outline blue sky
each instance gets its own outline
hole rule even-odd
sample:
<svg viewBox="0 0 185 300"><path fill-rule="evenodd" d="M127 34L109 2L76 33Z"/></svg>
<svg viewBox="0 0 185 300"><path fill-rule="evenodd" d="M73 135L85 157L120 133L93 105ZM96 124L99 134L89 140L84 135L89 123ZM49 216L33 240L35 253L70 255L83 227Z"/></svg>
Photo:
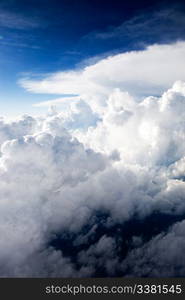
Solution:
<svg viewBox="0 0 185 300"><path fill-rule="evenodd" d="M185 39L185 6L182 1L170 1L170 5L165 1L139 1L103 0L99 1L95 0L91 1L83 0L10 0L0 0L0 107L1 115L11 115L19 113L23 113L36 112L36 108L31 107L33 103L49 100L52 95L29 93L18 84L20 78L28 77L41 78L49 73L71 69L77 69L83 66L108 55L133 50L143 49L148 45L156 43L163 44ZM51 97L55 98L54 93Z"/></svg>

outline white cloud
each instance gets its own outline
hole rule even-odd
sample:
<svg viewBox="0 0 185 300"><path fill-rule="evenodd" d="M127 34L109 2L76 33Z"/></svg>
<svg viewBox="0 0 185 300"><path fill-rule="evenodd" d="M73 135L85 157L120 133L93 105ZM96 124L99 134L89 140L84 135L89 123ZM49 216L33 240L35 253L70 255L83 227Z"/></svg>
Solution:
<svg viewBox="0 0 185 300"><path fill-rule="evenodd" d="M18 138L28 134L32 134L34 132L36 124L36 120L32 117L27 115L25 115L20 118L18 118L12 121L9 121L6 119L1 118L0 121L0 145L5 141L11 139Z"/></svg>
<svg viewBox="0 0 185 300"><path fill-rule="evenodd" d="M88 118L93 117L93 113L88 105L81 100L68 104L66 112L52 113L45 117L35 118L27 116L8 123L1 121L0 192L0 236L1 248L0 259L2 276L92 276L99 268L110 274L115 275L119 266L117 254L117 241L112 237L107 237L105 233L94 243L90 244L87 251L80 249L77 258L81 268L77 269L72 256L66 257L61 250L51 247L50 242L54 236L62 232L74 233L81 238L80 244L76 240L77 246L86 242L94 235L94 230L85 237L81 229L89 223L89 218L98 211L110 214L110 224L121 224L132 219L136 214L139 218L144 219L155 211L166 214L179 215L185 212L184 198L185 194L185 184L182 180L185 151L184 150L184 85L178 82L160 98L150 97L139 103L127 93L116 90L109 97L107 108L99 121L91 127ZM74 136L80 135L83 143L79 142ZM63 269L62 273L57 267L57 263ZM80 122L87 127L78 126ZM180 178L173 179L178 173ZM90 147L83 146L89 142ZM105 247L108 252L104 253Z"/></svg>
<svg viewBox="0 0 185 300"><path fill-rule="evenodd" d="M179 219L183 220L185 212L184 200L185 196L184 167L185 147L185 83L178 81L159 97L150 96L141 101L132 95L116 87L119 81L118 70L123 79L120 65L130 64L131 57L136 65L142 57L149 63L154 54L161 53L159 64L164 57L164 48L169 53L168 60L175 53L181 55L184 50L184 42L173 45L149 47L146 51L123 54L109 58L85 69L81 72L65 73L69 86L74 80L81 96L61 104L63 109L59 112L52 110L47 116L37 117L24 116L10 122L0 119L0 142L1 146L0 167L0 276L93 276L101 270L107 275L117 275L117 272L142 275L160 273L167 277L168 261L161 252L170 244L170 255L174 265L169 271L169 276L176 275L174 252L171 245L172 241L179 247L178 254L180 258L184 250L184 238L182 232L183 222L171 228L166 234L162 232ZM138 221L147 222L149 227L151 214L166 215L170 216L171 223L166 222L153 237L153 228L148 228L147 241L143 238L144 230L137 237L135 231L129 233ZM162 79L162 68L154 78L154 88L160 82L163 89L173 78L177 77L175 73L167 74L168 79ZM87 103L88 95L101 100L106 98L104 109L97 114L91 101ZM47 91L49 82L51 88L61 89L61 73L41 85ZM140 270L142 264L149 264L156 249L160 263L154 258L154 272ZM146 80L146 89L152 90L145 70L150 67L146 64L143 68L143 88ZM28 83L31 89L39 88L39 83ZM130 221L133 225L125 231L123 229ZM110 87L107 78L113 78ZM178 73L182 75L184 71L181 67ZM70 94L75 92L71 84ZM183 275L182 267L177 274ZM78 76L82 86L77 85ZM93 77L94 84L88 84ZM125 265L133 270L125 270ZM173 62L166 68L172 68ZM124 249L130 249L127 254ZM101 77L99 73L101 64ZM82 76L87 76L84 81Z"/></svg>
<svg viewBox="0 0 185 300"><path fill-rule="evenodd" d="M80 99L80 97L76 96L72 96L74 97L69 98L71 97L66 97L58 98L51 100L45 101L38 103L33 104L34 107L49 107L53 105L57 105L56 106L60 104L61 105L65 103L66 102L72 101L76 100L75 101Z"/></svg>
<svg viewBox="0 0 185 300"><path fill-rule="evenodd" d="M86 146L101 152L109 154L110 152L115 150L119 151L122 159L127 164L138 164L145 166L167 166L180 159L184 154L184 116L185 106L184 87L182 83L176 82L173 87L166 92L160 97L149 97L138 103L136 100L127 93L116 90L110 95L107 101L107 105L102 116L102 121L98 122L97 126L89 128L85 133L77 130L72 133Z"/></svg>
<svg viewBox="0 0 185 300"><path fill-rule="evenodd" d="M55 73L41 80L21 79L20 84L26 89L31 92L37 93L60 94L77 94L86 99L94 109L98 109L97 107L104 105L107 97L114 88L118 88L125 90L138 97L155 94L153 95L159 94L172 85L177 80L185 80L185 65L184 61L185 51L185 42L181 41L173 44L165 45L155 45L147 47L145 50L128 52L107 57L92 65L84 67L83 69L75 71L67 71Z"/></svg>

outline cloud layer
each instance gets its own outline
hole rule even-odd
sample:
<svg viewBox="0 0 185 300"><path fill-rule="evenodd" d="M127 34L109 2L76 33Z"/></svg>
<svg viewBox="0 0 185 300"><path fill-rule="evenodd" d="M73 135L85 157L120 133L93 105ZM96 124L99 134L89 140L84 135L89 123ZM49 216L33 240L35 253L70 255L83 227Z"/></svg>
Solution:
<svg viewBox="0 0 185 300"><path fill-rule="evenodd" d="M138 103L132 96L117 89L110 94L103 114L97 116L83 100L78 99L74 102L70 102L62 112L51 111L47 116L38 118L26 116L11 122L1 119L0 128L1 155L0 162L0 207L0 242L1 246L0 257L0 276L44 276L48 277L85 276L161 276L184 276L185 264L183 260L184 247L185 185L184 181L185 143L185 122L185 83L177 82L160 97L149 97ZM166 250L169 254L168 258L164 254Z"/></svg>
<svg viewBox="0 0 185 300"><path fill-rule="evenodd" d="M61 102L61 108L58 113L53 107L48 114L42 117L24 116L11 121L1 118L0 127L0 277L69 277L104 276L185 276L184 252L185 248L184 222L185 218L185 97L185 83L178 80L159 96L151 96L138 100L139 96L134 97L137 88L143 89L146 81L146 91L153 89L158 91L157 87L163 88L176 78L183 79L184 73L182 56L184 52L184 43L178 43L172 46L153 46L142 52L122 54L104 60L79 72L61 73L41 82L32 82L24 81L24 85L30 90L43 92L51 90L60 93L66 92L83 94L70 101ZM137 81L138 85L132 95L119 87L126 79L122 68L131 72L126 76L129 83ZM131 64L142 64L142 56L146 63L142 69L133 74ZM151 61L151 76L147 77L148 71L147 61ZM165 59L167 55L174 59L169 66ZM150 60L158 53L156 64ZM158 70L159 64L164 72ZM141 80L136 80L141 73ZM176 66L174 64L176 54Z"/></svg>
<svg viewBox="0 0 185 300"><path fill-rule="evenodd" d="M181 41L174 44L164 45L157 45L149 46L145 49L141 51L135 51L119 54L102 59L95 63L75 71L67 71L55 73L41 80L32 80L28 78L20 80L20 84L30 92L54 94L77 94L90 103L94 110L100 110L101 107L105 105L108 95L112 92L114 88L120 88L126 90L134 96L138 98L151 95L159 95L167 89L177 80L185 80L185 66L184 62L185 48L185 42Z"/></svg>

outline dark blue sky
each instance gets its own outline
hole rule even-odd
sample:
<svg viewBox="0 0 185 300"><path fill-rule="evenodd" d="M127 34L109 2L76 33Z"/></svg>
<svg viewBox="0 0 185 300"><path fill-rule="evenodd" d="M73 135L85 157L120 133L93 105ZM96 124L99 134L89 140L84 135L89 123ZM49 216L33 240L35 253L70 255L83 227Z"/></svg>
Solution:
<svg viewBox="0 0 185 300"><path fill-rule="evenodd" d="M27 74L34 74L35 77L47 73L67 69L77 68L84 64L89 63L92 59L114 53L122 52L135 49L143 49L147 44L160 43L169 43L176 40L185 40L185 6L182 1L153 1L95 0L0 0L0 102L1 114L6 113L11 110L16 112L27 111L33 102L50 99L51 96L45 95L32 95L26 92L17 85L17 80Z"/></svg>

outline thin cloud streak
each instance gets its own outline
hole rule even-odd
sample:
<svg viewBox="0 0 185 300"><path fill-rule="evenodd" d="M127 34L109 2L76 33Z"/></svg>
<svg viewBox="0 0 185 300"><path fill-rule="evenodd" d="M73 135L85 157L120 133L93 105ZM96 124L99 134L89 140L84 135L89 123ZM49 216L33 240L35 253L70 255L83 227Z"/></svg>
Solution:
<svg viewBox="0 0 185 300"><path fill-rule="evenodd" d="M20 14L0 9L0 26L5 28L21 30L28 30L38 28L41 26L41 23L36 20L23 16Z"/></svg>

